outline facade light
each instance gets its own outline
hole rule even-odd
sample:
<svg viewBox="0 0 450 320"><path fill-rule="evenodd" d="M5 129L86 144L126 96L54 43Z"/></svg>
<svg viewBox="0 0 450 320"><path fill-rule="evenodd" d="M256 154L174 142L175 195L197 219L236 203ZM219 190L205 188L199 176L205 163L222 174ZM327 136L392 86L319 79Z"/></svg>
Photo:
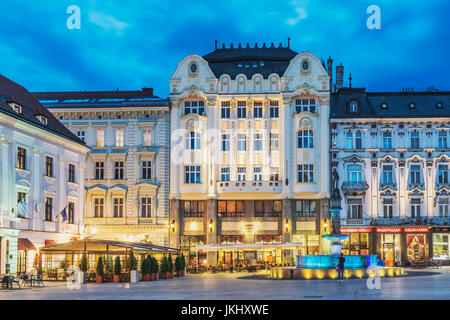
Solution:
<svg viewBox="0 0 450 320"><path fill-rule="evenodd" d="M175 230L175 220L172 220L171 224L170 225L170 226L172 230L173 233Z"/></svg>
<svg viewBox="0 0 450 320"><path fill-rule="evenodd" d="M288 232L289 228L289 224L287 219L286 218L285 225L286 232Z"/></svg>
<svg viewBox="0 0 450 320"><path fill-rule="evenodd" d="M213 230L213 223L212 218L209 223L209 228L211 233Z"/></svg>

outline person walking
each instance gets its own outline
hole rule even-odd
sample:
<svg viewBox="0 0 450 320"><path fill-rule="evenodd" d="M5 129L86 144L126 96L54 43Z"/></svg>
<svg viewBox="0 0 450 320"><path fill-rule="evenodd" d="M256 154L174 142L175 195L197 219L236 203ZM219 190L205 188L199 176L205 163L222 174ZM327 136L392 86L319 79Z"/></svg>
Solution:
<svg viewBox="0 0 450 320"><path fill-rule="evenodd" d="M339 282L343 282L344 274L344 267L345 259L343 255L343 253L342 252L338 258L339 259L337 269L338 267L338 280Z"/></svg>

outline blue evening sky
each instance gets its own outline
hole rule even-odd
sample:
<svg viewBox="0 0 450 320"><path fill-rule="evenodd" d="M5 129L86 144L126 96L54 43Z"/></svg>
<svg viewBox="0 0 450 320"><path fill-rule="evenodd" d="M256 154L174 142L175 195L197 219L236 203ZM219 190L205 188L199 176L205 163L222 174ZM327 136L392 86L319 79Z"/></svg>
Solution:
<svg viewBox="0 0 450 320"><path fill-rule="evenodd" d="M214 49L214 40L228 44L265 42L285 45L289 36L293 50L311 52L325 60L331 55L335 64L342 62L345 67L345 80L347 84L348 72L352 73L354 87L366 87L371 91L395 91L409 86L421 91L432 85L441 90L450 90L450 2L446 0L417 1L413 0L338 1L334 0L194 0L144 0L114 1L78 0L30 1L2 0L0 15L0 73L23 85L31 91L92 90L136 90L145 86L154 88L157 95L167 97L169 87L168 81L178 62L187 54L205 55ZM381 8L381 30L368 30L366 8L373 3ZM78 5L81 10L81 30L69 30L66 25L68 5Z"/></svg>

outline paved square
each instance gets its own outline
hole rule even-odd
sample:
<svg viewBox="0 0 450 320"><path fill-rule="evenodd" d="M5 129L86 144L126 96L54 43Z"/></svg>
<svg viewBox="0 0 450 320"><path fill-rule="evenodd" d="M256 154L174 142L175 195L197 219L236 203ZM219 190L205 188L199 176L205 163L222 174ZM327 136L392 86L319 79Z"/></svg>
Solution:
<svg viewBox="0 0 450 320"><path fill-rule="evenodd" d="M242 299L356 299L450 299L450 267L443 267L439 269L427 270L408 270L409 276L402 278L381 278L381 290L368 290L365 279L350 279L340 283L335 280L276 280L266 279L263 273L251 276L245 273L223 274L209 274L189 275L180 279L161 280L154 282L141 282L136 284L122 283L118 284L110 283L81 285L80 289L68 289L65 282L57 282L47 281L44 288L31 288L0 290L0 299L67 299L71 300L82 299L108 300L131 299L178 299L182 300L223 299L237 300Z"/></svg>

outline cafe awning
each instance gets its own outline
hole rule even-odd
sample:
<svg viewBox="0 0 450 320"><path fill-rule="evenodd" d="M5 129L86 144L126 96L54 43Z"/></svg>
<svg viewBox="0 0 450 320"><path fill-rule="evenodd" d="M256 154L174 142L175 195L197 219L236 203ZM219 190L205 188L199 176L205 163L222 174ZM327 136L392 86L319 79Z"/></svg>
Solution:
<svg viewBox="0 0 450 320"><path fill-rule="evenodd" d="M197 245L194 250L211 251L228 251L249 250L260 250L283 249L295 249L299 247L302 247L303 243L299 242L290 242L286 243L256 243L234 244L213 244Z"/></svg>
<svg viewBox="0 0 450 320"><path fill-rule="evenodd" d="M27 238L19 238L18 241L18 250L37 250L36 248L31 241Z"/></svg>

